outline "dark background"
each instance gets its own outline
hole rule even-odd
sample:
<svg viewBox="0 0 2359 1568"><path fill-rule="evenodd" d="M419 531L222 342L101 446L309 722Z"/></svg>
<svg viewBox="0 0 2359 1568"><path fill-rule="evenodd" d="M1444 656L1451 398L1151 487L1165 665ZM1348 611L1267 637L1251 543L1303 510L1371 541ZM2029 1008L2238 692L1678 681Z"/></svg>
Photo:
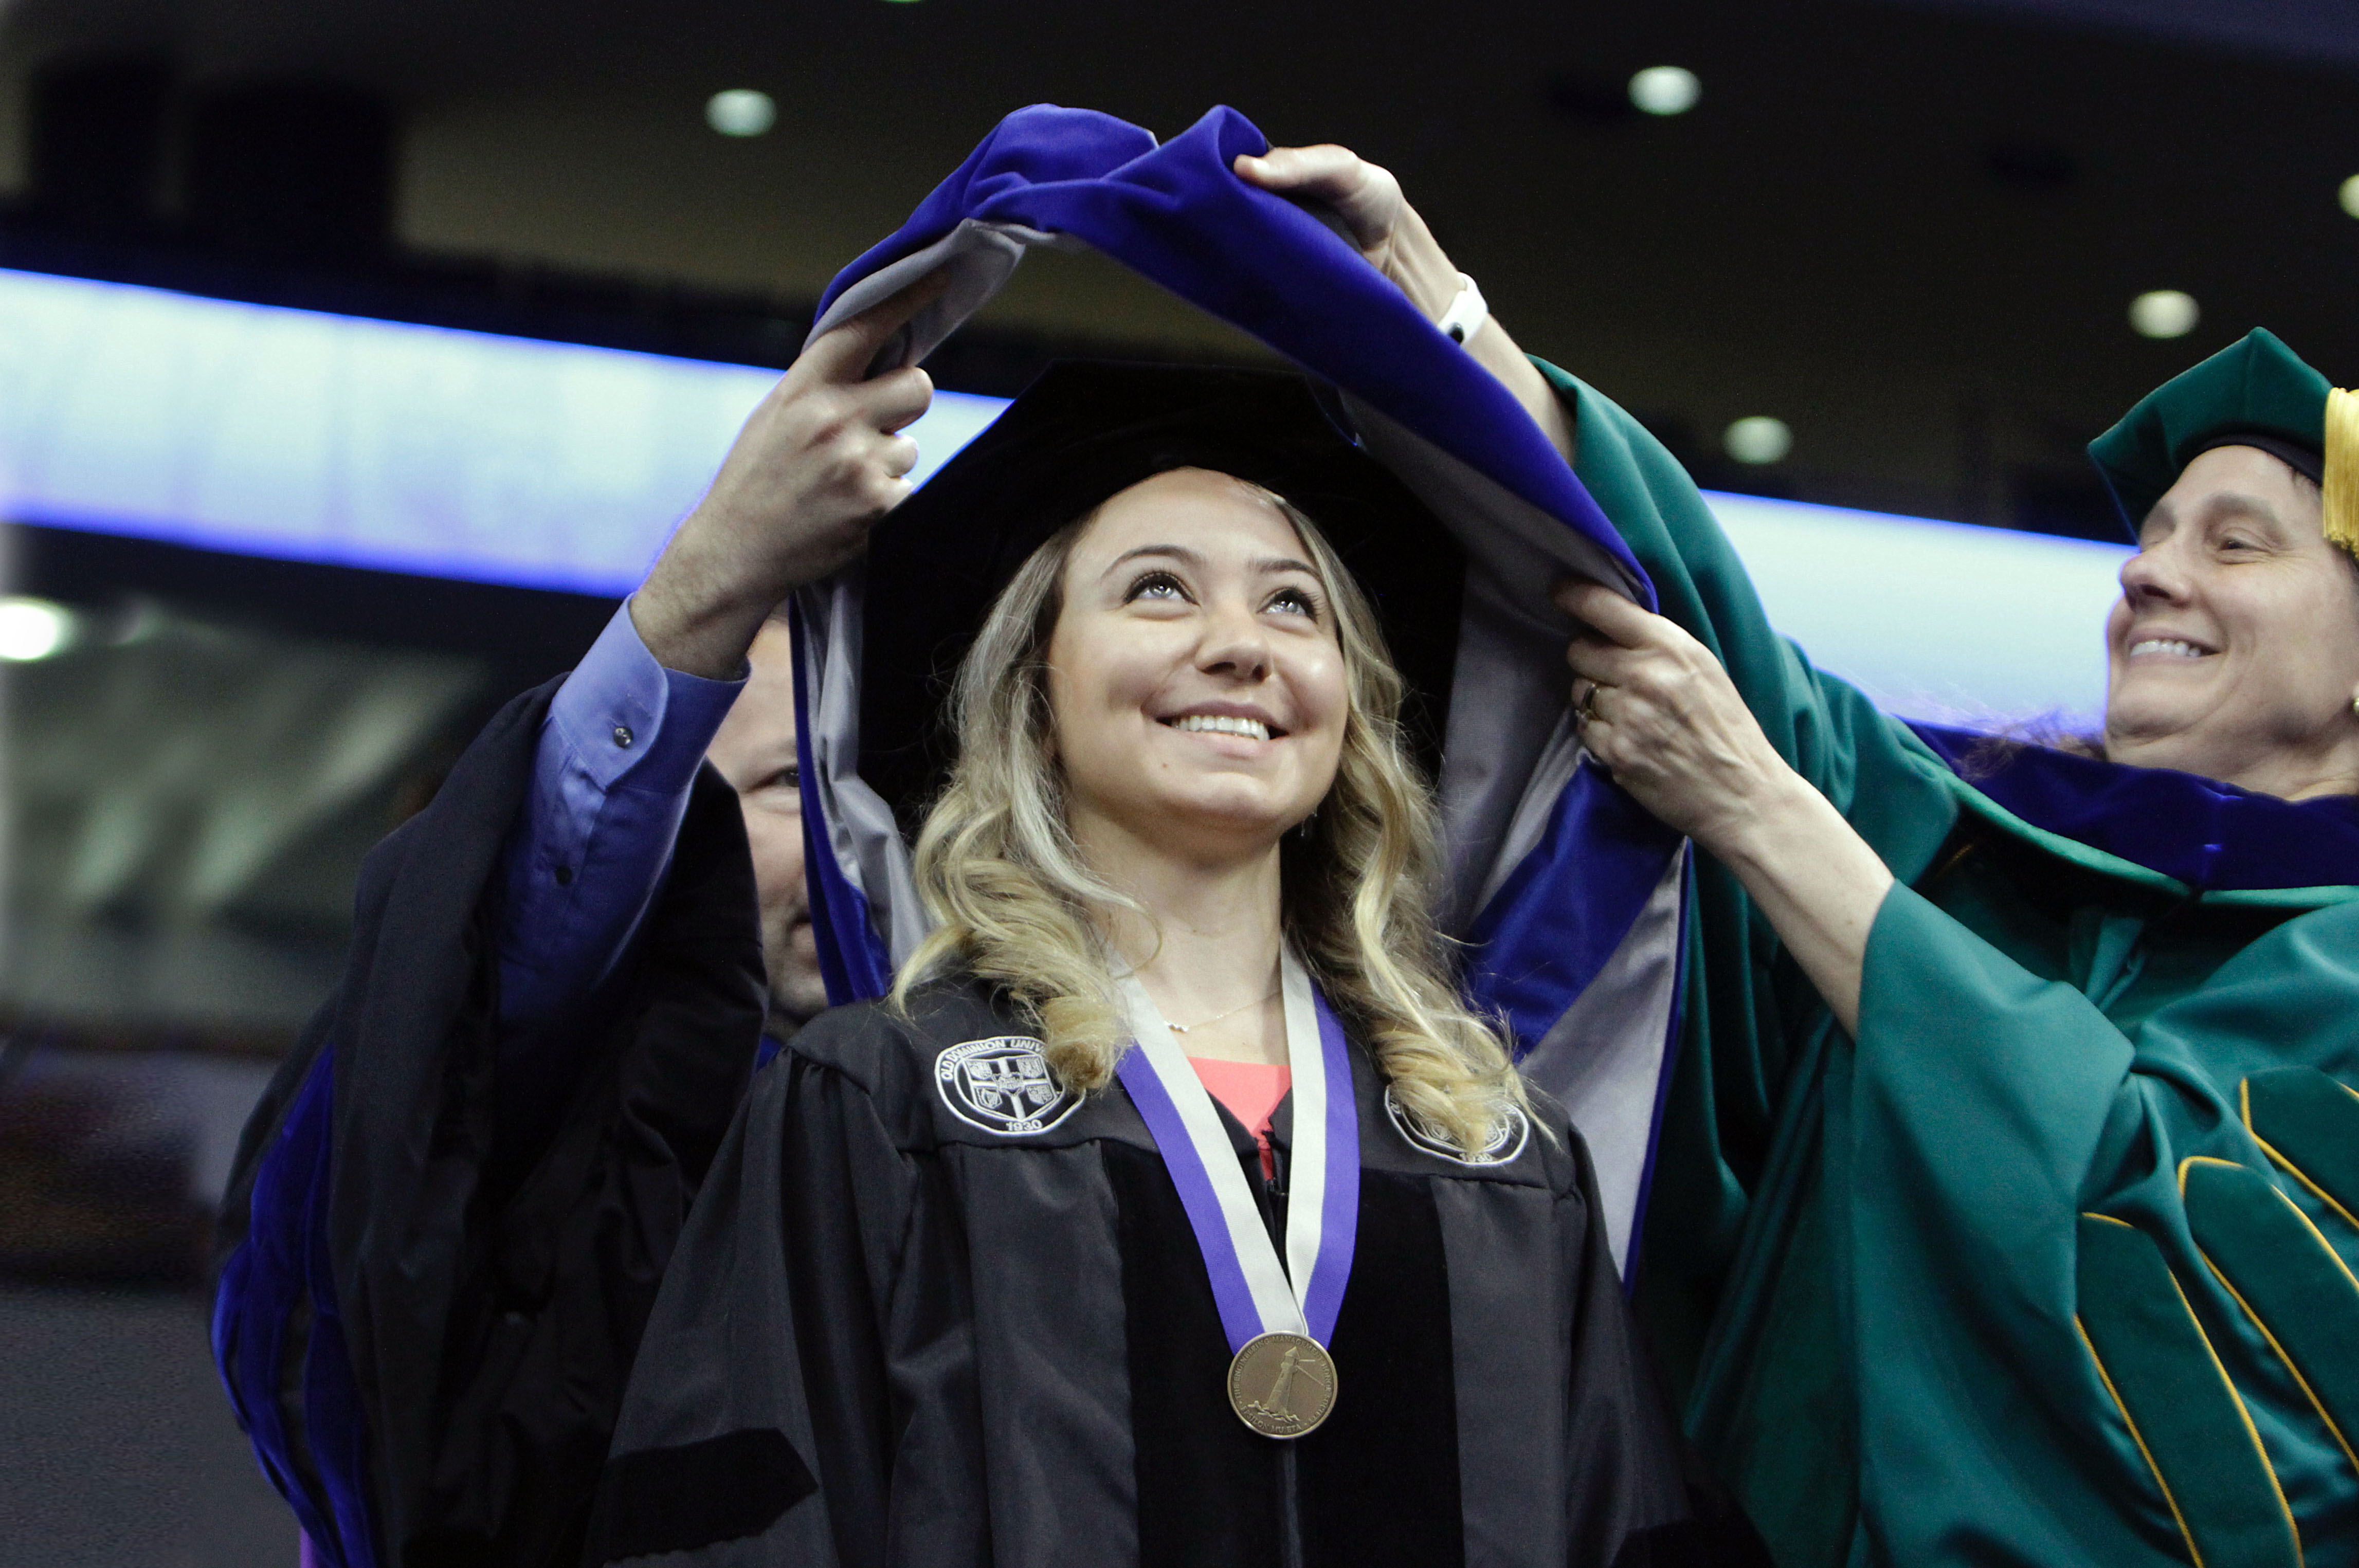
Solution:
<svg viewBox="0 0 2359 1568"><path fill-rule="evenodd" d="M829 276L898 221L1008 110L1043 99L1111 111L1168 136L1225 102L1282 140L1338 140L1390 167L1523 344L1575 370L1642 416L1708 485L2005 527L2100 536L2111 527L2080 449L2147 388L2256 325L2268 325L2337 382L2359 381L2359 224L2337 201L2359 165L2359 0L1658 0L1658 4L1085 5L1075 0L0 0L0 266L143 282L220 296L757 364L785 365ZM245 1106L335 970L357 855L420 800L493 704L569 665L613 607L592 599L216 555L16 519L6 539L6 588L68 602L107 633L85 650L7 675L7 924L0 975L0 1563L292 1563L292 1530L245 1457L202 1354L205 1216ZM1044 255L929 366L943 387L1009 395L1060 353L1256 362L1261 351L1101 262ZM236 884L196 895L190 869L257 791L299 799L313 737L363 676L413 693L418 717L362 786L288 819ZM779 120L761 137L723 138L702 120L712 93L744 86L773 95ZM1676 118L1632 109L1630 74L1663 63L1695 71L1701 100ZM2192 294L2201 323L2169 342L2132 332L2129 301L2157 288ZM1766 466L1732 462L1721 432L1754 414L1791 426L1792 454Z"/></svg>
<svg viewBox="0 0 2359 1568"><path fill-rule="evenodd" d="M2163 375L2264 322L2331 373L2359 380L2359 336L2347 308L2359 230L2335 195L2359 164L2359 5L2103 0L1607 5L1398 4L1112 7L1064 0L832 0L820 4L311 4L295 0L20 0L9 16L25 99L60 62L144 51L159 68L158 156L144 208L166 232L234 250L270 226L267 158L223 156L241 144L272 146L255 90L307 84L352 95L314 111L306 157L277 159L289 181L323 169L308 202L346 307L777 361L826 278L897 222L1009 108L1042 99L1103 108L1169 135L1218 102L1237 105L1277 139L1339 139L1392 168L1527 346L1573 365L1708 461L1731 419L1767 412L1796 430L1789 472L1746 482L1802 495L2005 524L2067 519L2081 444ZM1111 268L1050 256L1031 263L988 324L1200 354L1250 351ZM722 84L761 88L780 109L768 135L733 142L705 129L701 105ZM1623 91L1632 71L1668 62L1699 74L1701 103L1675 119L1636 114ZM2195 295L2204 317L2190 338L2155 343L2128 330L2128 300L2160 287ZM944 385L1007 391L1023 378L1020 354L941 369ZM271 266L196 279L223 293L289 293L298 284ZM38 199L39 136L19 130L19 188ZM360 256L409 276L364 279Z"/></svg>

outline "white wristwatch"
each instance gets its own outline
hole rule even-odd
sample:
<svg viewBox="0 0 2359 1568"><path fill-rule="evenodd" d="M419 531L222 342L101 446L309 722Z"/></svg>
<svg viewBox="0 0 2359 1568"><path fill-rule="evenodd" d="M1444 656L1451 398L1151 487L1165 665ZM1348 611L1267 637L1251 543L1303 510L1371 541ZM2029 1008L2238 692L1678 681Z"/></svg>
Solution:
<svg viewBox="0 0 2359 1568"><path fill-rule="evenodd" d="M1462 271L1459 276L1461 289L1446 312L1436 323L1439 330L1462 345L1469 342L1488 320L1487 305L1475 281Z"/></svg>

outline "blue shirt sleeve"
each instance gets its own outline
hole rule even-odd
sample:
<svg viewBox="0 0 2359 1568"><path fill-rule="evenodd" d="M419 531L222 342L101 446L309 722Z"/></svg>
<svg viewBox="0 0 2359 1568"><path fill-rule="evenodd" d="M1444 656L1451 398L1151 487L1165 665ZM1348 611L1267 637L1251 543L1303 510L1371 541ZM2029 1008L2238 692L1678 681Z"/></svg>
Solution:
<svg viewBox="0 0 2359 1568"><path fill-rule="evenodd" d="M663 668L642 642L625 604L556 694L539 735L529 796L506 845L495 921L503 1063L538 1055L532 1047L559 1033L619 969L662 880L697 768L745 681L712 681Z"/></svg>

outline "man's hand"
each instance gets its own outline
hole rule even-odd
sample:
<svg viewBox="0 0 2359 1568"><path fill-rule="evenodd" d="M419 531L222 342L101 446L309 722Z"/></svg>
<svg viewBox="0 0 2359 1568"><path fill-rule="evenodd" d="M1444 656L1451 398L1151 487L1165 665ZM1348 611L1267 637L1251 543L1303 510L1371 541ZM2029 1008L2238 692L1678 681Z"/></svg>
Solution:
<svg viewBox="0 0 2359 1568"><path fill-rule="evenodd" d="M931 382L914 365L862 379L878 351L945 286L939 273L823 335L799 357L748 419L704 499L679 528L630 604L633 621L649 650L665 667L715 679L734 679L761 622L792 590L837 570L860 551L874 523L908 495L919 455L916 441L898 433L923 414L930 404Z"/></svg>

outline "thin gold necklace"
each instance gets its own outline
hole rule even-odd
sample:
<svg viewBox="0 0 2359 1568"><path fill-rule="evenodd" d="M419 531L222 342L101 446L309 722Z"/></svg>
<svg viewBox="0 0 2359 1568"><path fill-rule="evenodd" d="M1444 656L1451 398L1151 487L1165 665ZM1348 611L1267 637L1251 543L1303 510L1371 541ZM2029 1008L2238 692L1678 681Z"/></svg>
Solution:
<svg viewBox="0 0 2359 1568"><path fill-rule="evenodd" d="M1175 1034L1185 1035L1195 1029L1200 1029L1226 1018L1249 1007L1262 1005L1279 995L1279 990L1276 988L1271 992L1261 997L1203 1019L1193 1025L1184 1026L1173 1023L1168 1026Z"/></svg>

